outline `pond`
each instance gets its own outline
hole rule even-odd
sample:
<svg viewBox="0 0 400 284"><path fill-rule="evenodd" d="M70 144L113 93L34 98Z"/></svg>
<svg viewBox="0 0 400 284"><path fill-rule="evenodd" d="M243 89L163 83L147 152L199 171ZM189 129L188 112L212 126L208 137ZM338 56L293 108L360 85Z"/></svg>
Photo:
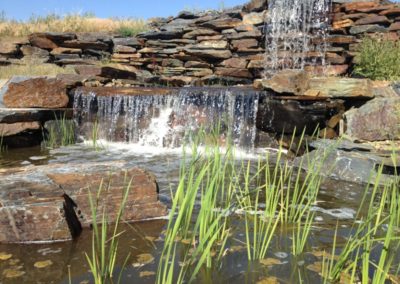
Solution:
<svg viewBox="0 0 400 284"><path fill-rule="evenodd" d="M108 143L95 149L89 144L82 143L54 149L32 148L12 150L3 153L0 162L2 168L63 163L67 168L70 161L83 163L124 160L132 166L138 166L154 173L160 187L159 199L172 210L173 219L164 218L131 224L123 224L119 227L118 246L114 276L114 284L120 277L121 283L155 283L158 275L158 282L162 283L162 271L175 271L170 283L175 283L180 272L185 270L184 277L186 282L193 276L193 283L325 283L327 278L323 271L344 259L337 279L346 282L346 278L363 279L362 261L366 254L362 251L371 248L367 261L388 269L383 278L392 277L393 284L397 282L396 274L400 259L400 254L392 250L389 256L382 260L382 246L388 231L393 229L392 235L398 235L398 223L390 225L392 221L384 214L391 212L387 201L381 208L379 204L381 199L390 200L388 196L383 198L383 189L376 191L371 187L369 191L373 194L374 204L369 204L370 195L366 196L365 207L361 205L367 186L325 178L321 182L315 199L309 204L307 200L297 199L302 204L294 204L294 212L303 206L311 212L285 222L268 221L255 216L267 208L274 208L269 205L268 196L256 194L254 190L263 191L258 185L268 183L267 174L260 175L260 156L265 158L265 154L250 154L239 151L229 158L224 151L206 161L195 170L199 176L203 165L221 159L221 165L226 165L222 160L230 160L229 168L234 164L240 169L246 169L254 176L260 176L260 181L247 181L245 175L238 174L234 177L244 188L232 190L234 197L242 196L242 202L236 201L231 203L229 213L223 209L226 200L218 200L211 209L224 211L207 216L214 218L209 224L208 230L216 229L213 222L226 225L223 231L216 232L222 237L212 245L206 262L197 269L197 264L203 252L198 249L202 241L201 230L195 227L200 215L205 214L202 208L205 197L204 192L197 191L188 231L180 230L181 234L171 235L175 217L180 216L179 209L184 207L181 200L179 208L175 208L183 165L187 165L187 174L191 169L192 155L179 149L162 151L149 147L133 147L129 144L119 143ZM0 273L3 283L94 283L87 260L92 254L92 230L83 230L82 234L73 241L47 244L0 245ZM365 234L357 233L360 224L370 223L361 229L364 233L374 229L373 222L369 223L368 217L377 222L376 232L369 237L370 248L363 242L352 242L354 246L347 257L340 256L352 235L361 240ZM261 257L256 251L258 238L263 237L271 232L271 239ZM276 163L285 165L284 158L280 160L276 151L271 151L269 167L273 173ZM310 176L302 171L298 183L305 185ZM290 212L289 207L282 211L284 200L277 202L276 212ZM233 178L231 169L223 173L226 177L226 188ZM292 246L301 243L303 232L305 241L302 249L296 251ZM261 231L255 227L262 224L270 224L269 230ZM367 270L372 278L376 269L373 265L368 265ZM251 189L248 200L242 191L247 185ZM390 248L397 248L398 243L390 239ZM278 220L283 213L277 213L269 219ZM378 207L382 209L382 216L374 215ZM164 254L172 247L173 258ZM295 179L282 186L287 189L289 184L296 184ZM245 210L245 201L252 205ZM212 242L203 234L207 244ZM399 202L396 195L391 202ZM353 263L357 263L357 269L352 269ZM208 269L207 261L212 261ZM191 192L185 191L184 197ZM259 148L259 153L266 152ZM262 244L258 249L263 250Z"/></svg>

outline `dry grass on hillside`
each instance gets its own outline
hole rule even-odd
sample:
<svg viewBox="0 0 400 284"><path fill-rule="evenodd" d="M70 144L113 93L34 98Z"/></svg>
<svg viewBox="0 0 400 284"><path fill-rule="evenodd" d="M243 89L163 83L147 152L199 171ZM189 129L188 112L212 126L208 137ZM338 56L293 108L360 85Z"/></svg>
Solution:
<svg viewBox="0 0 400 284"><path fill-rule="evenodd" d="M70 67L60 67L54 64L38 63L40 62L30 61L23 65L15 65L15 64L7 66L0 66L0 79L8 79L14 76L19 76L17 75L26 76L53 76L59 74L73 74L76 72Z"/></svg>
<svg viewBox="0 0 400 284"><path fill-rule="evenodd" d="M72 14L64 16L59 16L55 14L51 14L44 17L39 16L31 17L28 21L24 22L7 19L4 15L0 17L0 36L8 36L12 37L25 36L35 32L101 32L120 33L126 36L131 36L148 29L146 21L139 19L105 19L97 18L89 14L89 15Z"/></svg>

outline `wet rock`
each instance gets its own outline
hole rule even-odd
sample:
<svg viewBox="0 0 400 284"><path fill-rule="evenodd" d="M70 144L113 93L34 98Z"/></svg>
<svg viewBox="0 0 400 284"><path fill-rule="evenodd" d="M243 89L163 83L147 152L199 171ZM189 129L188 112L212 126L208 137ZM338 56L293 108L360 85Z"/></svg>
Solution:
<svg viewBox="0 0 400 284"><path fill-rule="evenodd" d="M108 64L106 65L101 67L101 72L100 76L102 76L108 78L110 78L132 79L132 80L136 79L138 69L132 66L119 64Z"/></svg>
<svg viewBox="0 0 400 284"><path fill-rule="evenodd" d="M9 108L62 108L67 107L69 101L65 84L54 78L38 77L40 78L18 77L14 77L2 88L4 89L3 104Z"/></svg>
<svg viewBox="0 0 400 284"><path fill-rule="evenodd" d="M270 79L262 80L262 84L265 89L272 90L277 93L288 93L298 95L302 95L308 86L308 81L309 75L303 71L299 70L294 70L286 69L288 70L283 70L277 73Z"/></svg>
<svg viewBox="0 0 400 284"><path fill-rule="evenodd" d="M80 233L81 227L87 227L92 223L89 195L95 198L102 183L103 188L97 201L98 212L105 212L109 221L114 223L125 193L125 189L130 186L124 210L123 220L129 222L162 216L166 215L166 207L159 202L157 184L153 175L141 169L128 167L125 162L115 162L111 163L100 163L72 164L68 166L64 164L54 164L46 166L30 166L5 170L0 171L0 199L3 205L0 209L0 242L16 243L21 242L63 241L68 240Z"/></svg>
<svg viewBox="0 0 400 284"><path fill-rule="evenodd" d="M315 131L317 127L322 128L325 126L325 122L333 115L338 112L342 106L342 102L318 101L304 101L291 99L287 98L277 99L273 99L265 98L259 102L259 106L256 125L259 130L283 134L290 134L295 131L299 134L305 129L305 134L311 134Z"/></svg>
<svg viewBox="0 0 400 284"><path fill-rule="evenodd" d="M201 86L206 85L204 86L214 85L218 86L239 85L250 85L253 81L247 78L225 76L211 75L201 78L199 82L197 83Z"/></svg>
<svg viewBox="0 0 400 284"><path fill-rule="evenodd" d="M251 48L257 48L259 43L258 42L256 39L252 38L250 39L232 40L232 42L231 43L234 50L241 50Z"/></svg>
<svg viewBox="0 0 400 284"><path fill-rule="evenodd" d="M396 140L400 139L400 98L377 98L368 102L359 108L357 109L352 109L345 113L346 125L347 128L345 134L356 140L373 141L392 140Z"/></svg>
<svg viewBox="0 0 400 284"><path fill-rule="evenodd" d="M23 132L31 130L40 130L41 126L39 122L19 122L15 123L0 123L0 136L2 136L2 137L15 135L20 133Z"/></svg>

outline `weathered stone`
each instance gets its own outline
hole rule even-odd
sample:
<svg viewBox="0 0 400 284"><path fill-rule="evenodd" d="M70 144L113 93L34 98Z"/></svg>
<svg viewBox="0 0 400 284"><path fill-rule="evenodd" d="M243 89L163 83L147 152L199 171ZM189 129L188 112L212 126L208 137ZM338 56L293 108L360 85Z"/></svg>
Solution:
<svg viewBox="0 0 400 284"><path fill-rule="evenodd" d="M159 202L157 184L153 175L143 170L136 168L130 168L125 162L114 162L110 163L93 163L65 165L66 164L54 164L47 166L31 166L0 171L0 200L3 205L0 209L0 242L7 243L66 241L78 236L83 227L88 227L93 223L89 196L96 200L96 209L106 215L109 222L115 222L126 191L128 192L123 212L122 220L128 222L137 221L166 215L166 207ZM99 191L98 200L96 196Z"/></svg>
<svg viewBox="0 0 400 284"><path fill-rule="evenodd" d="M212 29L208 29L200 28L189 32L183 35L183 39L193 39L199 36L211 36L218 35L218 32Z"/></svg>
<svg viewBox="0 0 400 284"><path fill-rule="evenodd" d="M266 10L268 8L268 4L267 0L251 0L250 2L246 4L243 8L244 11L249 12L254 12Z"/></svg>
<svg viewBox="0 0 400 284"><path fill-rule="evenodd" d="M184 33L184 31L182 30L172 30L170 31L151 31L139 34L138 37L147 39L160 40L167 40L180 38Z"/></svg>
<svg viewBox="0 0 400 284"><path fill-rule="evenodd" d="M356 40L354 36L338 35L331 35L327 37L326 42L330 43L339 44L350 44L355 42ZM319 40L313 40L314 43L318 43L321 41Z"/></svg>
<svg viewBox="0 0 400 284"><path fill-rule="evenodd" d="M221 30L226 29L233 28L243 23L242 22L241 20L236 18L227 17L225 18L219 18L200 24L201 27L212 28L210 29Z"/></svg>
<svg viewBox="0 0 400 284"><path fill-rule="evenodd" d="M265 60L251 60L248 65L248 68L251 69L264 69L265 67Z"/></svg>
<svg viewBox="0 0 400 284"><path fill-rule="evenodd" d="M373 15L371 16L370 16L363 18L360 19L355 22L355 25L360 25L377 24L390 24L390 22L387 18L386 16L381 16Z"/></svg>
<svg viewBox="0 0 400 284"><path fill-rule="evenodd" d="M369 14L374 13L379 13L386 10L395 8L395 5L393 4L385 5L381 5L386 3L379 3L381 4L375 7L374 7L359 9L360 12Z"/></svg>
<svg viewBox="0 0 400 284"><path fill-rule="evenodd" d="M32 45L40 48L47 49L52 49L58 47L59 44L65 41L69 40L73 40L77 38L76 34L72 33L62 33L46 32L44 33L34 33L29 36L29 40Z"/></svg>
<svg viewBox="0 0 400 284"><path fill-rule="evenodd" d="M389 16L399 16L400 14L400 8L392 8L390 9L389 9L382 11L379 13L380 15Z"/></svg>
<svg viewBox="0 0 400 284"><path fill-rule="evenodd" d="M400 21L398 22L392 23L389 28L389 31L399 31L400 29Z"/></svg>
<svg viewBox="0 0 400 284"><path fill-rule="evenodd" d="M240 32L255 32L259 31L257 27L253 25L249 24L243 24L241 25L240 25L236 27L235 26L235 31Z"/></svg>
<svg viewBox="0 0 400 284"><path fill-rule="evenodd" d="M135 37L131 37L115 38L116 37L112 38L112 42L114 46L120 45L123 46L139 47L143 44Z"/></svg>
<svg viewBox="0 0 400 284"><path fill-rule="evenodd" d="M244 59L240 58L238 58L234 57L223 61L220 65L225 66L223 67L236 68L243 69L247 67L248 61Z"/></svg>
<svg viewBox="0 0 400 284"><path fill-rule="evenodd" d="M16 123L0 123L0 136L2 137L15 135L25 131L33 130L37 130L41 129L41 126L39 122L18 122Z"/></svg>
<svg viewBox="0 0 400 284"><path fill-rule="evenodd" d="M197 77L203 77L208 76L213 74L213 70L206 68L187 68L185 71L185 75Z"/></svg>
<svg viewBox="0 0 400 284"><path fill-rule="evenodd" d="M110 48L111 47L107 44L103 42L99 41L93 42L93 41L73 40L66 40L68 41L64 41L60 46L70 48L85 49L104 50L109 50Z"/></svg>
<svg viewBox="0 0 400 284"><path fill-rule="evenodd" d="M342 20L333 22L332 27L335 30L344 28L353 26L354 24L354 22L350 19L346 19Z"/></svg>
<svg viewBox="0 0 400 284"><path fill-rule="evenodd" d="M189 54L192 55L197 56L201 58L218 59L227 59L231 57L232 55L231 51L227 50L223 50L203 49L191 49L185 48L184 51Z"/></svg>
<svg viewBox="0 0 400 284"><path fill-rule="evenodd" d="M24 57L45 58L47 59L49 57L49 53L47 50L43 49L33 46L22 46L21 48L22 54L23 52Z"/></svg>
<svg viewBox="0 0 400 284"><path fill-rule="evenodd" d="M248 69L232 68L218 67L216 68L215 69L215 74L221 76L233 77L246 78L253 78L253 76L249 70Z"/></svg>
<svg viewBox="0 0 400 284"><path fill-rule="evenodd" d="M113 47L113 52L116 53L134 53L136 52L136 48L129 46L117 45Z"/></svg>
<svg viewBox="0 0 400 284"><path fill-rule="evenodd" d="M217 41L212 40L210 41L201 41L200 43L193 45L186 46L188 47L186 48L199 49L211 49L220 50L224 50L228 48L228 42L223 40Z"/></svg>
<svg viewBox="0 0 400 284"><path fill-rule="evenodd" d="M257 25L264 24L266 16L266 11L265 11L258 13L254 12L247 14L246 13L243 17L243 24L248 25Z"/></svg>
<svg viewBox="0 0 400 284"><path fill-rule="evenodd" d="M189 11L182 11L178 14L177 18L188 19L194 19L199 17L200 16L196 15L193 13Z"/></svg>
<svg viewBox="0 0 400 284"><path fill-rule="evenodd" d="M184 66L186 68L206 68L210 67L210 64L206 63L207 62L191 61L187 61Z"/></svg>
<svg viewBox="0 0 400 284"><path fill-rule="evenodd" d="M347 74L349 66L347 64L341 64L343 65L338 65L318 66L307 66L305 67L305 71L311 74L318 76L335 76Z"/></svg>
<svg viewBox="0 0 400 284"><path fill-rule="evenodd" d="M256 31L243 32L237 33L235 30L235 33L229 34L226 35L227 38L233 40L237 40L253 38L260 38L262 37L262 33L258 30L254 30Z"/></svg>
<svg viewBox="0 0 400 284"><path fill-rule="evenodd" d="M0 54L5 55L13 55L17 53L18 51L18 45L14 43L3 41L1 42L0 43Z"/></svg>
<svg viewBox="0 0 400 284"><path fill-rule="evenodd" d="M37 122L38 121L43 122L56 119L63 117L72 118L72 109L40 109L36 108L32 109L18 109L0 108L0 123L14 124L15 123Z"/></svg>
<svg viewBox="0 0 400 284"><path fill-rule="evenodd" d="M342 13L344 14L339 18L343 20L349 19L354 21L368 16L368 14L362 13L356 13L346 14Z"/></svg>
<svg viewBox="0 0 400 284"><path fill-rule="evenodd" d="M194 79L193 77L185 76L175 76L167 77L163 76L160 80L169 86L176 87L181 87L189 85L194 81Z"/></svg>
<svg viewBox="0 0 400 284"><path fill-rule="evenodd" d="M369 24L371 25L366 25L354 26L350 28L350 33L353 34L372 33L382 33L387 32L387 28L383 26L375 24Z"/></svg>
<svg viewBox="0 0 400 284"><path fill-rule="evenodd" d="M31 36L30 34L29 40L32 46L44 49L53 49L58 47L56 43L55 43L51 40L45 37L43 37L38 34L32 34Z"/></svg>
<svg viewBox="0 0 400 284"><path fill-rule="evenodd" d="M233 49L237 50L241 50L251 48L257 48L258 46L258 42L257 40L253 38L248 38L250 39L232 40L231 44L232 44Z"/></svg>
<svg viewBox="0 0 400 284"><path fill-rule="evenodd" d="M226 39L224 35L216 35L212 36L199 36L196 38L198 42L205 41L217 41Z"/></svg>
<svg viewBox="0 0 400 284"><path fill-rule="evenodd" d="M346 12L347 11L359 11L360 9L364 9L373 8L378 6L378 3L375 1L370 1L368 2L355 2L345 3L343 6Z"/></svg>
<svg viewBox="0 0 400 284"><path fill-rule="evenodd" d="M288 70L283 70L277 73L270 79L262 80L263 87L267 89L272 90L278 93L287 93L297 95L302 95L307 88L308 82L308 74L303 71L299 70L294 70L286 69Z"/></svg>
<svg viewBox="0 0 400 284"><path fill-rule="evenodd" d="M10 108L63 108L67 106L69 101L67 94L66 86L60 81L53 78L27 78L13 77L8 83L5 88L3 99L4 105Z"/></svg>
<svg viewBox="0 0 400 284"><path fill-rule="evenodd" d="M356 140L374 141L391 140L400 140L400 98L396 98L377 98L370 101L357 109L352 109L345 113L346 125L346 130L345 134Z"/></svg>
<svg viewBox="0 0 400 284"><path fill-rule="evenodd" d="M290 134L295 131L300 135L304 129L306 134L312 134L319 127L323 128L326 122L331 115L337 111L340 106L340 102L318 101L303 101L280 99L272 99L266 98L260 101L257 117L257 128L269 132Z"/></svg>
<svg viewBox="0 0 400 284"><path fill-rule="evenodd" d="M69 54L81 54L82 52L82 50L81 49L67 48L59 47L54 49L49 53L52 55Z"/></svg>
<svg viewBox="0 0 400 284"><path fill-rule="evenodd" d="M101 67L101 72L100 76L108 78L113 78L130 79L134 80L137 76L138 69L132 66L119 64L115 64L111 63L112 64L108 64Z"/></svg>
<svg viewBox="0 0 400 284"><path fill-rule="evenodd" d="M312 78L308 80L308 88L304 95L309 96L314 96L336 98L373 98L374 96L371 87L371 81L368 79L340 78L330 77L318 77L316 78Z"/></svg>
<svg viewBox="0 0 400 284"><path fill-rule="evenodd" d="M165 67L181 67L183 66L183 62L177 59L163 59L162 62L162 66Z"/></svg>
<svg viewBox="0 0 400 284"><path fill-rule="evenodd" d="M90 76L100 76L101 74L101 68L100 66L92 65L76 65L78 66L74 66L75 71L79 74L81 75Z"/></svg>
<svg viewBox="0 0 400 284"><path fill-rule="evenodd" d="M223 86L232 85L250 85L253 81L247 78L243 78L226 76L209 75L211 76L206 76L202 78L201 79L198 83L200 85L204 85L208 86L213 85Z"/></svg>
<svg viewBox="0 0 400 284"><path fill-rule="evenodd" d="M65 59L60 59L55 61L54 63L58 65L64 66L65 65L94 65L98 64L98 62L97 60L81 58L63 58Z"/></svg>

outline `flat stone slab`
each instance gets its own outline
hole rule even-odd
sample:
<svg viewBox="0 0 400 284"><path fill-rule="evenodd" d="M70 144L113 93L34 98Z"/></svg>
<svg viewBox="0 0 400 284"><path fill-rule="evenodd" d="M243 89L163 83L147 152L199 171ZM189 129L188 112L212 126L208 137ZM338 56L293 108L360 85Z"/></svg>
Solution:
<svg viewBox="0 0 400 284"><path fill-rule="evenodd" d="M58 119L65 116L65 118L72 118L73 112L72 108L53 109L33 108L8 108L0 107L0 123L9 123L28 122L32 122L37 121L44 122L50 120Z"/></svg>
<svg viewBox="0 0 400 284"><path fill-rule="evenodd" d="M70 240L81 232L82 228L89 227L92 223L92 216L90 202L91 195L99 213L98 220L101 220L103 210L109 222L115 222L126 191L128 191L122 220L128 222L140 221L164 216L168 213L165 206L158 201L158 187L154 175L142 169L128 167L125 161L114 162L77 164L53 164L41 166L32 166L4 169L0 169L0 243L19 243L63 241Z"/></svg>

